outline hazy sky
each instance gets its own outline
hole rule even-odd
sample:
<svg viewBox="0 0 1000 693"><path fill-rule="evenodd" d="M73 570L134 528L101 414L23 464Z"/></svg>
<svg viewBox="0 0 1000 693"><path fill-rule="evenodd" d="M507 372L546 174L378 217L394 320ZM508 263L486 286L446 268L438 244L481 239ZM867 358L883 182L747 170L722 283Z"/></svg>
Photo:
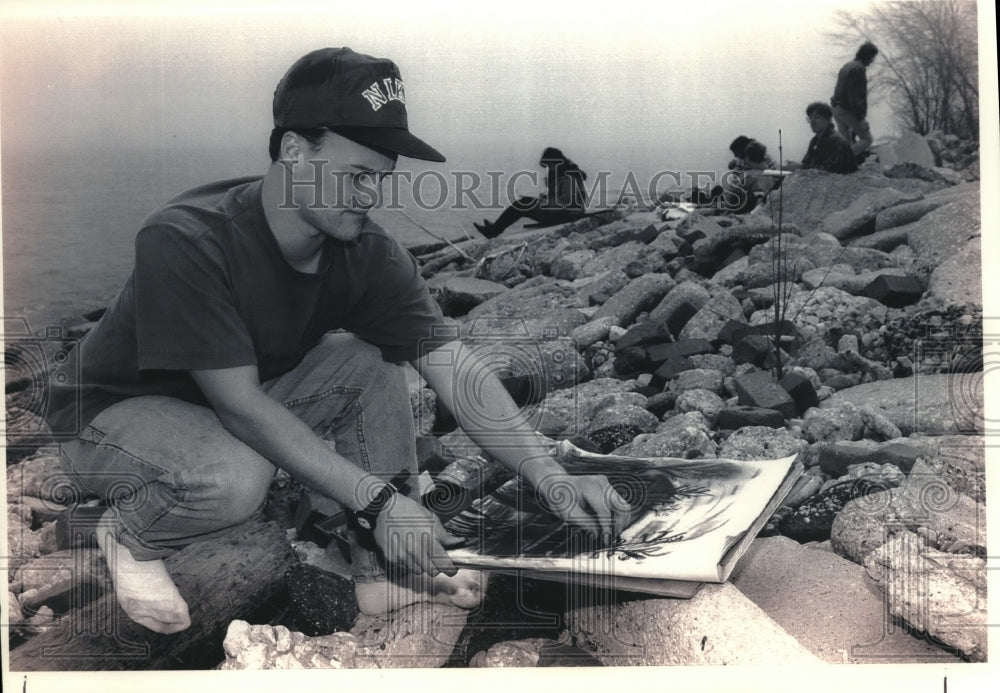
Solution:
<svg viewBox="0 0 1000 693"><path fill-rule="evenodd" d="M23 148L55 137L68 143L186 148L225 140L263 158L274 86L290 63L312 48L344 44L359 51L395 59L406 83L411 129L449 156L449 165L481 167L523 158L531 166L543 146L557 145L587 168L633 166L642 171L663 167L725 164L728 141L741 132L762 139L776 155L779 128L783 129L786 158L800 158L810 135L802 111L809 100L829 100L838 66L849 56L835 50L823 36L834 10L865 8L870 2L814 0L749 2L453 3L328 2L295 11L295 3L235 3L240 10L215 2L134 8L125 3L81 4L3 3L1 107L4 146ZM875 135L889 134L892 123L882 116L872 118Z"/></svg>

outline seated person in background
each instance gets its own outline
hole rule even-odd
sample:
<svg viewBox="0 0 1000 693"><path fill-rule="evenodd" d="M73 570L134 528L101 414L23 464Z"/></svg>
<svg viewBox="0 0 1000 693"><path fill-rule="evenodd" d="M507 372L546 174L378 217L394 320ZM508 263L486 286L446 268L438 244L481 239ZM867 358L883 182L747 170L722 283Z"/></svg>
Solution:
<svg viewBox="0 0 1000 693"><path fill-rule="evenodd" d="M793 170L807 168L820 169L836 173L852 173L858 170L856 159L850 145L834 128L832 108L823 102L813 102L806 109L807 120L814 134L802 163L786 161L786 169Z"/></svg>
<svg viewBox="0 0 1000 693"><path fill-rule="evenodd" d="M731 171L777 169L777 165L767 152L766 147L758 141L741 135L732 142L729 149L737 156L729 162L728 167Z"/></svg>
<svg viewBox="0 0 1000 693"><path fill-rule="evenodd" d="M692 200L701 205L716 207L722 211L735 214L744 214L753 210L757 204L757 195L766 195L775 185L776 179L766 176L756 176L751 172L769 169L776 169L777 165L767 153L766 147L761 143L741 135L733 141L729 148L738 156L729 162L729 171L723 174L719 184L713 187L707 196L701 191L692 194Z"/></svg>
<svg viewBox="0 0 1000 693"><path fill-rule="evenodd" d="M484 220L483 224L474 223L474 227L486 238L494 238L522 217L526 217L536 222L541 226L551 226L579 219L585 212L586 198L583 183L587 176L578 166L558 149L549 146L542 153L540 164L546 171L546 191L537 197L523 196L503 211L495 222Z"/></svg>

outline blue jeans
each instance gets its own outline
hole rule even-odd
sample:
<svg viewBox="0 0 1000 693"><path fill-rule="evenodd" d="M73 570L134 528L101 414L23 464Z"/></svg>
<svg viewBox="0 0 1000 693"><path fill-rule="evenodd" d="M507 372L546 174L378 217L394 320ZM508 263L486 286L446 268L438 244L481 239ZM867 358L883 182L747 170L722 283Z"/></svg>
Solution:
<svg viewBox="0 0 1000 693"><path fill-rule="evenodd" d="M226 431L212 409L167 396L142 396L122 401L101 412L74 441L62 444L65 457L85 488L108 501L118 522L117 538L138 561L160 559L184 545L207 539L249 519L261 506L276 471L275 465ZM383 361L378 349L349 334L329 333L292 371L263 384L263 389L333 445L338 453L368 472L387 480L405 467L416 475L416 455L413 422L403 367ZM352 542L352 571L357 582L385 580L384 569L376 555ZM416 483L411 482L411 496L417 498Z"/></svg>

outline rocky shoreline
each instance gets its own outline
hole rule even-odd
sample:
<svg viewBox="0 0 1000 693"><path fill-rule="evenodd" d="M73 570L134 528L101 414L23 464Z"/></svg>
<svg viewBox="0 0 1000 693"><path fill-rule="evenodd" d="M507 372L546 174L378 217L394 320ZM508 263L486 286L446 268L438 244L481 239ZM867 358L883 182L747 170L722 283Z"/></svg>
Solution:
<svg viewBox="0 0 1000 693"><path fill-rule="evenodd" d="M727 584L705 586L692 601L613 593L601 604L568 605L567 588L528 582L539 603L557 607L546 628L533 628L507 604L508 628L486 628L523 583L496 576L483 609L471 613L441 606L408 607L390 619L354 618L342 569L329 553L290 532L289 537L310 572L285 582L317 584L343 598L327 600L325 616L308 600L266 625L234 621L225 640L223 668L779 663L794 661L986 661L985 462L983 418L982 307L978 164L967 144L940 137L906 138L878 149L879 158L849 177L804 170L786 179L778 196L745 217L709 211L611 209L560 227L426 250L419 258L432 293L475 351L500 368L505 384L540 432L594 451L642 456L772 458L797 452L807 470ZM82 564L59 548L55 519L67 506L57 483L62 464L32 409L29 383L7 382L8 450L9 621L22 641L57 624L81 578L101 594L108 586L100 557L91 552ZM423 472L472 489L498 471L437 407L434 395L413 371L411 393ZM268 518L292 528L295 485L283 478L269 503ZM831 589L850 592L849 605L816 598ZM780 324L773 311L776 299L785 305ZM69 334L86 333L86 320Z"/></svg>

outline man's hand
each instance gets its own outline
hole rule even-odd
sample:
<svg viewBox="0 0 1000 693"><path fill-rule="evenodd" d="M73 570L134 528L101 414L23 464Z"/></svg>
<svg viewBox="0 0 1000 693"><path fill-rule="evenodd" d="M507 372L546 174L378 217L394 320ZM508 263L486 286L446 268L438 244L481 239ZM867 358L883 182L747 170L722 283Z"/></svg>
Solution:
<svg viewBox="0 0 1000 693"><path fill-rule="evenodd" d="M552 510L566 521L612 540L626 528L631 518L632 509L627 500L620 495L603 475L584 475L576 476L564 472L546 474L536 485L536 490Z"/></svg>
<svg viewBox="0 0 1000 693"><path fill-rule="evenodd" d="M377 518L373 532L376 543L383 552L387 562L405 566L410 572L432 576L442 573L451 576L456 574L457 569L446 553L446 547L454 547L464 542L462 538L449 535L435 516L408 497L397 493Z"/></svg>

